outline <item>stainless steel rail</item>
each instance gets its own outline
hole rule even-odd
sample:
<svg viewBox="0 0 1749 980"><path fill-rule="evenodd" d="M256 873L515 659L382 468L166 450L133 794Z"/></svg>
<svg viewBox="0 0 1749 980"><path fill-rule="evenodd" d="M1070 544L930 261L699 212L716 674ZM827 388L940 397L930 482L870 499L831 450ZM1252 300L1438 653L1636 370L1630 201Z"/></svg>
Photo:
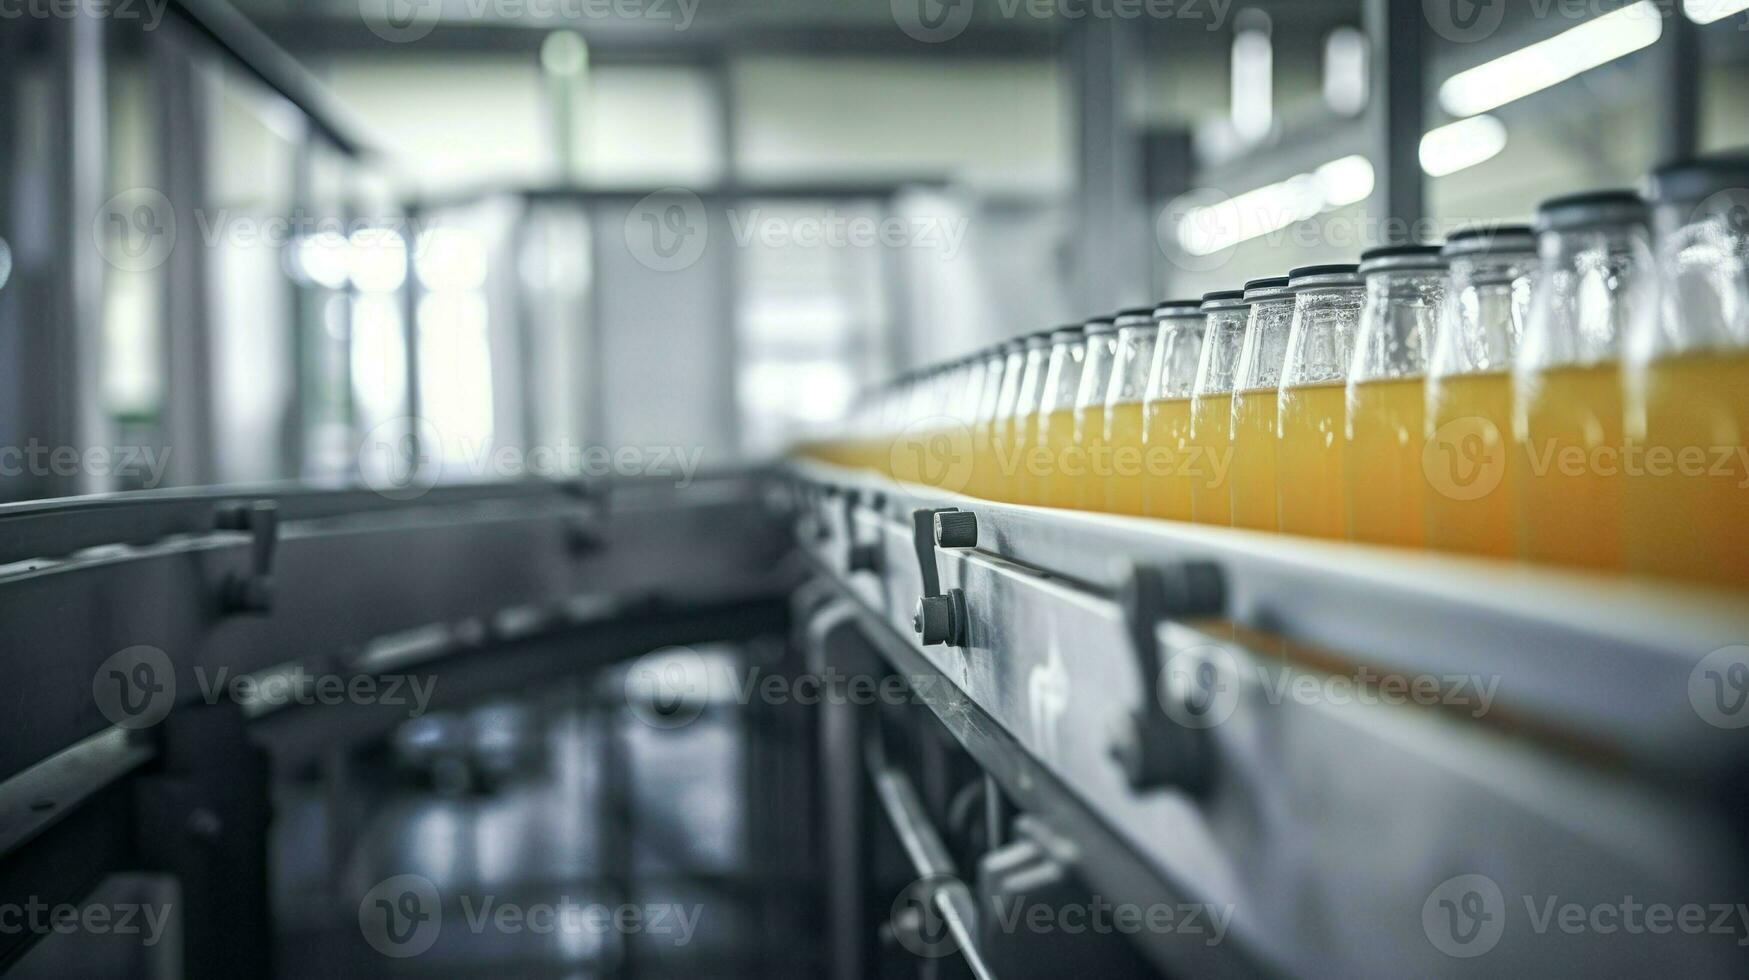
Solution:
<svg viewBox="0 0 1749 980"><path fill-rule="evenodd" d="M1043 808L1056 824L1108 825L1125 849L1092 854L1083 872L1094 885L1133 894L1138 874L1155 875L1171 893L1233 913L1225 944L1273 972L1366 976L1613 972L1677 968L1701 976L1739 975L1747 962L1735 936L1569 934L1538 917L1547 906L1616 907L1625 902L1732 907L1746 882L1740 802L1744 737L1704 721L1687 684L1709 651L1749 636L1749 613L1741 605L1666 588L1447 558L1001 504L909 487L835 467L794 464L798 536L824 576L855 602L875 643L902 672L929 671L988 717L1019 755L995 773L1020 800L1040 784L1063 787ZM1188 561L1213 564L1226 586L1223 612L1132 628L1122 598L1131 568L1176 568ZM958 645L922 645L911 621L925 582L920 557L937 565L940 590L963 594L966 638ZM1207 762L1202 778L1136 780L1123 764L1138 718L1168 716L1147 736ZM1482 882L1487 911L1505 925L1481 949L1438 934L1444 892ZM974 548L915 547L911 512L946 506L976 515ZM1182 969L1210 968L1209 950L1184 936L1164 947ZM1183 678L1198 678L1213 714L1198 720L1183 713ZM1435 684L1433 699L1382 696L1386 676ZM964 743L986 741L945 698L935 711ZM1159 644L1157 661L1142 655L1140 636Z"/></svg>

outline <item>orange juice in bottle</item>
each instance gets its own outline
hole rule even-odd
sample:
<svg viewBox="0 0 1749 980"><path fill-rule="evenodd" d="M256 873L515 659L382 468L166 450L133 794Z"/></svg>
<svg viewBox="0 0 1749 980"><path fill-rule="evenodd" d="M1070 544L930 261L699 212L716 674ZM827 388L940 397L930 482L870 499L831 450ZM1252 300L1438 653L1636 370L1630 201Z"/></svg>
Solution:
<svg viewBox="0 0 1749 980"><path fill-rule="evenodd" d="M1650 177L1663 303L1636 311L1626 343L1625 420L1629 444L1643 451L1625 477L1623 559L1630 571L1742 590L1749 589L1749 262L1749 230L1742 218L1749 195L1749 161L1739 157L1694 161L1661 168Z"/></svg>
<svg viewBox="0 0 1749 980"><path fill-rule="evenodd" d="M1424 526L1428 547L1502 558L1515 554L1515 492L1509 479L1513 469L1511 363L1526 324L1536 263L1536 237L1527 225L1481 226L1451 235L1441 252L1450 265L1449 288L1429 355L1423 468L1428 481Z"/></svg>
<svg viewBox="0 0 1749 980"><path fill-rule="evenodd" d="M1652 300L1647 291L1653 284L1645 205L1632 191L1603 191L1546 201L1537 211L1540 264L1525 335L1515 358L1513 483L1518 497L1517 536L1521 558L1609 571L1621 567L1623 460L1620 340L1637 307Z"/></svg>
<svg viewBox="0 0 1749 980"><path fill-rule="evenodd" d="M1145 476L1145 420L1143 410L1155 349L1157 308L1128 310L1119 315L1112 369L1105 393L1103 451L1095 460L1095 469L1103 471L1104 509L1112 513L1139 515L1143 513L1143 488Z"/></svg>
<svg viewBox="0 0 1749 980"><path fill-rule="evenodd" d="M1079 325L1054 331L1051 336L1050 354L1040 393L1039 406L1035 417L1036 431L1026 479L1034 487L1025 503L1069 509L1078 506L1082 480L1085 476L1084 461L1074 440L1074 403L1079 390L1086 351L1084 327Z"/></svg>
<svg viewBox="0 0 1749 980"><path fill-rule="evenodd" d="M1028 456L1036 426L1035 419L1038 400L1048 359L1050 331L1042 331L1024 337L1020 372L1014 390L1003 392L1004 403L993 431L993 448L997 466L995 485L999 492L996 499L1011 503L1029 503Z"/></svg>
<svg viewBox="0 0 1749 980"><path fill-rule="evenodd" d="M1295 306L1278 401L1278 510L1282 532L1340 539L1346 536L1343 484L1345 382L1365 291L1355 264L1310 266L1293 270L1288 280Z"/></svg>
<svg viewBox="0 0 1749 980"><path fill-rule="evenodd" d="M1230 481L1232 523L1236 527L1277 530L1278 390L1285 361L1294 305L1286 277L1271 277L1247 282L1244 296L1251 305L1250 319L1234 385L1231 409L1232 463Z"/></svg>
<svg viewBox="0 0 1749 980"><path fill-rule="evenodd" d="M1109 449L1106 444L1106 396L1117 354L1118 323L1132 316L1130 310L1110 317L1091 320L1084 326L1085 347L1079 385L1074 400L1072 434L1074 465L1079 472L1065 477L1073 486L1073 506L1089 510L1101 511L1107 508L1107 484L1110 473Z"/></svg>
<svg viewBox="0 0 1749 980"><path fill-rule="evenodd" d="M1424 542L1425 502L1429 482L1423 464L1426 353L1444 300L1447 271L1438 246L1395 245L1363 252L1360 270L1367 290L1346 391L1345 493L1349 536L1356 541L1416 548Z"/></svg>
<svg viewBox="0 0 1749 980"><path fill-rule="evenodd" d="M1191 482L1192 520L1198 523L1231 526L1231 411L1233 386L1249 326L1250 305L1241 289L1205 293L1202 308L1206 318L1206 330L1191 402L1189 457L1176 462Z"/></svg>
<svg viewBox="0 0 1749 980"><path fill-rule="evenodd" d="M1142 467L1135 501L1145 515L1188 522L1192 514L1192 495L1195 479L1191 432L1191 407L1206 329L1206 319L1200 299L1162 302L1153 312L1158 326L1152 345L1152 357L1147 372L1142 415Z"/></svg>
<svg viewBox="0 0 1749 980"><path fill-rule="evenodd" d="M995 431L1004 397L1011 387L1010 372L1016 374L1011 384L1018 384L1017 374L1023 362L1022 343L1017 339L1012 339L986 351L982 386L972 431L973 459L973 474L968 493L989 500L997 497L999 468L996 461L994 447Z"/></svg>

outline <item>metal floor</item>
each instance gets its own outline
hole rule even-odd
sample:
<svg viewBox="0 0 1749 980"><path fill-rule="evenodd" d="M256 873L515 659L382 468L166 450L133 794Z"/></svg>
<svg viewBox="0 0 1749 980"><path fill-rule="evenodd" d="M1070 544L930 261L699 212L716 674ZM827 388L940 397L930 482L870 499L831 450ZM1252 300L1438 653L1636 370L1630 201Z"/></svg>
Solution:
<svg viewBox="0 0 1749 980"><path fill-rule="evenodd" d="M409 722L380 756L354 762L342 785L313 779L282 786L276 805L274 872L279 971L285 976L597 977L814 975L808 952L776 938L807 927L805 889L760 887L746 799L750 728L735 710L711 710L676 726L626 708L625 675L631 665L597 680ZM407 874L431 882L440 904L436 937L416 935L386 957L361 939L360 910L383 891L377 885ZM635 917L628 933L603 924L607 915ZM733 663L736 649L703 650Z"/></svg>

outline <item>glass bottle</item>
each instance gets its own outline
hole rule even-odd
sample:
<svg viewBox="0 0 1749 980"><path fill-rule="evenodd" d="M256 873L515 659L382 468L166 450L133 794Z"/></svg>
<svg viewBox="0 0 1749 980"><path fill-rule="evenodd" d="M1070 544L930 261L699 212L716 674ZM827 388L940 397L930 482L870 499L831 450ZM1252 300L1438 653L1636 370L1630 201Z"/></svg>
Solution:
<svg viewBox="0 0 1749 980"><path fill-rule="evenodd" d="M1608 570L1621 567L1623 425L1620 361L1621 339L1627 326L1655 289L1645 203L1631 191L1607 191L1561 197L1541 204L1536 215L1540 262L1526 331L1514 362L1514 485L1518 499L1516 528L1519 554L1526 559Z"/></svg>
<svg viewBox="0 0 1749 980"><path fill-rule="evenodd" d="M1360 264L1366 295L1346 389L1345 427L1348 440L1344 463L1349 536L1356 541L1407 547L1423 546L1428 477L1423 465L1426 355L1446 293L1447 268L1437 245L1396 245L1365 251Z"/></svg>
<svg viewBox="0 0 1749 980"><path fill-rule="evenodd" d="M1092 320L1085 325L1086 349L1074 405L1073 440L1077 462L1084 474L1070 477L1076 508L1105 511L1107 505L1107 482L1111 474L1109 449L1105 441L1105 397L1116 358L1119 328L1134 316L1127 310L1109 317Z"/></svg>
<svg viewBox="0 0 1749 980"><path fill-rule="evenodd" d="M1142 417L1143 477L1139 488L1141 513L1155 517L1183 521L1191 520L1193 478L1192 473L1191 404L1201 357L1207 319L1200 300L1177 300L1162 303L1154 309L1156 332L1152 342L1152 359L1148 367Z"/></svg>
<svg viewBox="0 0 1749 980"><path fill-rule="evenodd" d="M1143 489L1146 477L1145 416L1144 405L1156 350L1156 316L1159 308L1148 308L1144 316L1140 310L1127 311L1119 320L1114 363L1106 390L1103 439L1108 458L1105 509L1110 512L1138 516L1144 513Z"/></svg>
<svg viewBox="0 0 1749 980"><path fill-rule="evenodd" d="M1090 326L1095 334L1112 331L1112 321L1096 319L1086 324L1060 329L1052 333L1049 361L1040 393L1036 421L1035 448L1031 455L1036 464L1031 503L1052 507L1069 508L1078 506L1081 482L1085 479L1085 462L1075 443L1074 407L1079 390L1087 347L1087 331Z"/></svg>
<svg viewBox="0 0 1749 980"><path fill-rule="evenodd" d="M1327 264L1297 268L1290 273L1289 286L1295 305L1278 400L1278 510L1281 531L1335 539L1346 537L1344 474L1346 380L1365 294L1356 264Z"/></svg>
<svg viewBox="0 0 1749 980"><path fill-rule="evenodd" d="M1505 558L1515 554L1514 493L1508 478L1511 452L1511 363L1526 324L1537 261L1535 236L1529 226L1513 225L1475 228L1451 234L1441 252L1449 267L1448 291L1428 357L1424 462L1428 484L1424 525L1426 545L1438 549Z"/></svg>
<svg viewBox="0 0 1749 980"><path fill-rule="evenodd" d="M1624 419L1628 445L1641 451L1628 470L1624 488L1623 559L1629 570L1741 589L1749 587L1749 313L1749 157L1694 161L1660 168L1648 180L1654 212L1661 303L1638 310L1630 326L1624 357Z"/></svg>
<svg viewBox="0 0 1749 980"><path fill-rule="evenodd" d="M1184 474L1192 480L1192 520L1198 523L1225 526L1232 525L1231 492L1231 408L1238 365L1248 331L1250 306L1241 289L1205 293L1201 309L1205 316L1206 327L1191 404L1191 447L1187 458L1181 461Z"/></svg>
<svg viewBox="0 0 1749 980"><path fill-rule="evenodd" d="M994 499L995 476L999 471L994 458L993 442L995 425L1004 392L1009 388L1008 365L1023 350L1019 339L1011 339L988 349L983 356L982 382L972 428L973 473L967 493L987 499Z"/></svg>
<svg viewBox="0 0 1749 980"><path fill-rule="evenodd" d="M1277 401L1295 303L1287 287L1287 276L1253 280L1246 284L1244 296L1250 307L1250 318L1234 384L1231 421L1231 512L1233 526L1263 530L1277 530Z"/></svg>
<svg viewBox="0 0 1749 980"><path fill-rule="evenodd" d="M1005 424L998 424L998 459L1003 492L1001 499L1013 503L1033 503L1033 482L1029 473L1030 456L1036 431L1036 415L1049 357L1051 329L1029 335L1024 339L1021 369L1012 405L1006 416Z"/></svg>

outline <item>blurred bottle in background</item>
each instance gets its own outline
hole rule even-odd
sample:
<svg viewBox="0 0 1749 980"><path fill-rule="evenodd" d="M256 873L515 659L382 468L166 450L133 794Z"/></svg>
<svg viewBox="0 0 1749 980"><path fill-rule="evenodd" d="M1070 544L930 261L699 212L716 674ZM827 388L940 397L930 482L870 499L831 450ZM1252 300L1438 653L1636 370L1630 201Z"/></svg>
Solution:
<svg viewBox="0 0 1749 980"><path fill-rule="evenodd" d="M1250 305L1241 289L1207 293L1203 298L1206 330L1191 407L1192 457L1184 464L1192 468L1192 518L1195 522L1224 526L1232 525L1231 489L1231 413L1234 385L1250 322Z"/></svg>
<svg viewBox="0 0 1749 980"><path fill-rule="evenodd" d="M1106 480L1109 475L1109 462L1105 442L1105 396L1116 357L1119 324L1130 317L1131 310L1108 317L1091 320L1084 326L1085 350L1079 384L1074 399L1071 442L1073 446L1074 462L1070 468L1081 472L1064 474L1069 492L1065 497L1075 502L1065 505L1091 510L1104 510L1106 503Z"/></svg>
<svg viewBox="0 0 1749 980"><path fill-rule="evenodd" d="M1362 255L1359 271L1365 281L1366 295L1347 384L1346 425L1348 444L1346 451L1347 522L1350 535L1355 541L1410 547L1422 546L1428 481L1423 465L1426 354L1444 299L1447 271L1438 246L1402 245L1372 249Z"/></svg>
<svg viewBox="0 0 1749 980"><path fill-rule="evenodd" d="M1014 386L1018 384L1018 374L1023 348L1022 342L1017 337L990 348L984 355L983 381L972 432L973 460L973 476L967 492L982 498L995 499L999 489L999 469L994 452L994 431L1005 397L1010 397Z"/></svg>
<svg viewBox="0 0 1749 980"><path fill-rule="evenodd" d="M1749 585L1749 383L1749 159L1738 157L1671 165L1653 172L1648 183L1654 214L1661 302L1636 308L1625 345L1624 392L1626 437L1639 454L1623 488L1623 559L1630 570L1742 588Z"/></svg>
<svg viewBox="0 0 1749 980"><path fill-rule="evenodd" d="M1642 305L1656 300L1645 203L1630 191L1602 191L1556 198L1541 205L1536 216L1540 261L1526 332L1514 362L1514 485L1518 494L1517 537L1521 558L1610 570L1621 566L1621 540L1623 440L1620 356L1622 336Z"/></svg>
<svg viewBox="0 0 1749 980"><path fill-rule="evenodd" d="M1199 464L1192 437L1192 405L1206 333L1207 318L1200 300L1181 300L1162 303L1154 312L1157 328L1146 388L1141 439L1144 469L1136 487L1142 514L1154 517L1183 521L1192 520L1192 496Z"/></svg>
<svg viewBox="0 0 1749 980"><path fill-rule="evenodd" d="M1145 420L1143 410L1156 350L1156 308L1126 311L1119 318L1114 360L1105 393L1103 444L1107 452L1104 509L1112 513L1140 515L1144 512L1142 492L1146 463L1144 440Z"/></svg>
<svg viewBox="0 0 1749 980"><path fill-rule="evenodd" d="M1277 497L1277 402L1294 307L1286 276L1254 280L1246 284L1244 297L1251 306L1249 322L1233 388L1231 424L1231 512L1233 526L1262 530L1278 530Z"/></svg>
<svg viewBox="0 0 1749 980"><path fill-rule="evenodd" d="M1034 485L1027 469L1036 431L1036 415L1049 359L1051 338L1054 331L1046 330L1025 337L1021 373L1012 410L1006 415L1006 425L998 425L998 453L1003 491L1000 499L1013 503L1035 503Z"/></svg>
<svg viewBox="0 0 1749 980"><path fill-rule="evenodd" d="M1365 293L1356 264L1303 266L1290 272L1289 283L1295 306L1278 400L1279 436L1278 510L1281 531L1337 539L1346 537L1343 455L1346 446L1345 423L1346 380Z"/></svg>
<svg viewBox="0 0 1749 980"><path fill-rule="evenodd" d="M1078 506L1085 464L1074 443L1074 406L1079 389L1086 352L1086 325L1064 327L1052 333L1048 364L1041 387L1035 418L1036 432L1030 458L1022 502L1061 508ZM1091 320L1095 335L1112 330L1111 320Z"/></svg>
<svg viewBox="0 0 1749 980"><path fill-rule="evenodd" d="M1428 547L1505 558L1515 554L1515 493L1508 480L1511 445L1511 364L1528 318L1534 271L1537 267L1536 238L1529 227L1515 225L1471 229L1451 235L1442 251L1450 270L1448 293L1429 355L1426 398L1426 444L1423 460L1431 490L1426 499L1426 538Z"/></svg>

